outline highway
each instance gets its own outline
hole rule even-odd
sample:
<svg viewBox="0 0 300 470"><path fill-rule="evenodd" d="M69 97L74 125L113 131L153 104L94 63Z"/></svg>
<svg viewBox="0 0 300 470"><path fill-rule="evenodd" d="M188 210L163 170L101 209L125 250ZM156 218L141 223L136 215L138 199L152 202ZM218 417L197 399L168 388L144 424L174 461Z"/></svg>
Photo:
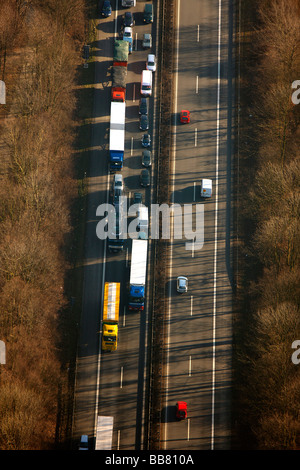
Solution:
<svg viewBox="0 0 300 470"><path fill-rule="evenodd" d="M231 226L231 126L233 101L231 80L232 68L231 48L233 16L232 7L233 0L178 0L177 20L175 85L172 169L172 201L179 204L196 203L204 204L204 244L201 250L186 251L184 240L173 240L169 271L169 286L170 305L167 315L168 336L167 341L166 386L164 399L162 449L202 450L230 448L230 430L232 321ZM108 167L108 149L110 98L110 68L112 64L113 43L120 30L120 16L127 10L119 9L112 1L113 9L112 17L98 20L95 59L95 84L92 136L89 168L82 315L79 333L73 437L78 443L81 434L88 434L92 444L97 414L114 416L113 450L143 450L148 343L149 308L142 313L130 312L126 309L130 258L130 240L122 253L112 254L107 251L106 242L96 237L96 210L99 204L108 202L111 177ZM140 1L135 8L129 9L135 13L134 48L129 59L126 98L126 134L124 167L122 171L127 196L131 198L134 191L142 191L145 204L150 205L152 188L141 189L138 181L141 168L141 149L138 111L140 78L149 51L141 48L142 33L153 31L155 53L156 21L153 26L142 24L142 13L146 2ZM118 351L110 353L100 351L101 321L104 281L121 282L121 315ZM204 202L200 200L199 182L203 176L213 179L213 198ZM181 399L188 402L188 418L184 421L175 421L175 402ZM176 277L181 274L189 277L189 291L183 295L176 294ZM191 124L179 125L178 114L181 109L189 109L191 113ZM156 136L152 121L149 130L154 144ZM154 119L154 99L151 98L150 113ZM149 267L148 278L152 275Z"/></svg>
<svg viewBox="0 0 300 470"><path fill-rule="evenodd" d="M195 203L204 205L204 244L202 249L188 251L181 240L173 240L169 277L170 308L168 314L168 334L164 426L164 448L192 450L229 449L231 434L231 380L232 314L231 294L232 290L232 255L230 246L231 212L231 108L232 104L231 73L231 62L232 2L224 0L190 0L186 2L179 0L177 19L176 96L174 126L173 185L172 202L180 204ZM211 178L213 182L213 197L205 202L200 198L200 182L202 178ZM178 422L175 418L175 405L178 400L186 400L188 408L187 420ZM189 278L189 291L185 294L176 294L176 279L180 274ZM190 124L179 124L178 115L183 108L191 112Z"/></svg>

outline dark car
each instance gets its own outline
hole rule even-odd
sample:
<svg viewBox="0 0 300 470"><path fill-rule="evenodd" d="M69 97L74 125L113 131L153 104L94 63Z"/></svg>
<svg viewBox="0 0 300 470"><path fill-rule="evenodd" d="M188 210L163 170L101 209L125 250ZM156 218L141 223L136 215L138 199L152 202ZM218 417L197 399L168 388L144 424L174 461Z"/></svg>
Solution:
<svg viewBox="0 0 300 470"><path fill-rule="evenodd" d="M140 117L140 124L139 126L140 130L144 131L149 129L149 123L148 116L144 114L143 113Z"/></svg>
<svg viewBox="0 0 300 470"><path fill-rule="evenodd" d="M151 166L151 151L149 150L143 150L142 155L142 166L148 167Z"/></svg>
<svg viewBox="0 0 300 470"><path fill-rule="evenodd" d="M148 114L149 104L149 99L145 97L142 97L140 100L139 110L139 114L143 114L147 115Z"/></svg>
<svg viewBox="0 0 300 470"><path fill-rule="evenodd" d="M141 204L143 203L142 198L142 193L136 192L134 192L133 203L134 204Z"/></svg>
<svg viewBox="0 0 300 470"><path fill-rule="evenodd" d="M151 143L151 138L149 134L143 134L141 141L142 142L142 146L145 147L150 147Z"/></svg>
<svg viewBox="0 0 300 470"><path fill-rule="evenodd" d="M148 170L147 169L143 169L141 172L140 178L140 182L141 186L146 187L150 185L150 174Z"/></svg>
<svg viewBox="0 0 300 470"><path fill-rule="evenodd" d="M123 190L123 178L121 174L115 174L114 177L112 185L112 204L115 205L120 203L120 197L122 196Z"/></svg>
<svg viewBox="0 0 300 470"><path fill-rule="evenodd" d="M130 27L134 26L135 23L133 15L131 12L125 12L124 16L123 17L123 26L126 27Z"/></svg>
<svg viewBox="0 0 300 470"><path fill-rule="evenodd" d="M108 17L111 16L112 12L112 9L111 4L109 0L104 0L101 11L101 15L104 17Z"/></svg>
<svg viewBox="0 0 300 470"><path fill-rule="evenodd" d="M143 16L144 23L152 23L153 21L153 5L151 4L146 4L144 10L144 18Z"/></svg>

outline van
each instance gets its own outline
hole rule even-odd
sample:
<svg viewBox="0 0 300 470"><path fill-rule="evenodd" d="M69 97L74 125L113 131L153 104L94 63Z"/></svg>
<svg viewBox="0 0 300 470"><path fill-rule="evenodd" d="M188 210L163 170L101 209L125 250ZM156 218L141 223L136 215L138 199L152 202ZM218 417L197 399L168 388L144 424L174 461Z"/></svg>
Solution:
<svg viewBox="0 0 300 470"><path fill-rule="evenodd" d="M205 198L211 197L212 193L212 180L210 179L202 179L201 186L201 197L207 197Z"/></svg>
<svg viewBox="0 0 300 470"><path fill-rule="evenodd" d="M146 96L151 96L152 92L152 71L148 70L144 70L142 71L141 86L141 95Z"/></svg>
<svg viewBox="0 0 300 470"><path fill-rule="evenodd" d="M153 21L153 5L151 4L146 4L144 10L144 15L143 19L146 24L154 22Z"/></svg>

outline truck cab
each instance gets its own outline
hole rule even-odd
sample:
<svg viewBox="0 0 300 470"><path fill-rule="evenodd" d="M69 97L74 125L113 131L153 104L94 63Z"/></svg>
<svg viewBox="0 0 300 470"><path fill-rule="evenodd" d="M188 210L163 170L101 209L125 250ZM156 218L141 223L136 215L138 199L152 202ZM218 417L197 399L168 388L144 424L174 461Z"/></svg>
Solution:
<svg viewBox="0 0 300 470"><path fill-rule="evenodd" d="M145 296L145 286L143 285L132 285L131 287L130 285L129 300L129 310L144 310Z"/></svg>
<svg viewBox="0 0 300 470"><path fill-rule="evenodd" d="M102 335L102 350L110 351L114 351L117 350L118 329L118 325L116 324L108 323L110 324L104 323L103 322Z"/></svg>

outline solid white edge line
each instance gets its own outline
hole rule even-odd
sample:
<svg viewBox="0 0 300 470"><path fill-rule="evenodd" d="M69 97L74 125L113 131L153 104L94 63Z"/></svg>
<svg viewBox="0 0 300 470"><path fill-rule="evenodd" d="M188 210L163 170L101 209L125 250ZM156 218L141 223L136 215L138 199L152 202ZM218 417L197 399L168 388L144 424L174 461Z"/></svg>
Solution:
<svg viewBox="0 0 300 470"><path fill-rule="evenodd" d="M218 240L217 236L218 226L218 183L219 161L219 144L220 122L220 57L221 35L221 4L222 0L219 0L219 5L218 12L219 16L218 21L218 69L217 92L217 125L216 148L216 168L215 191L215 230L214 253L214 277L213 300L213 323L212 368L212 411L211 434L211 450L214 450L214 439L215 399L215 363L216 341L216 298L217 256L217 250Z"/></svg>

